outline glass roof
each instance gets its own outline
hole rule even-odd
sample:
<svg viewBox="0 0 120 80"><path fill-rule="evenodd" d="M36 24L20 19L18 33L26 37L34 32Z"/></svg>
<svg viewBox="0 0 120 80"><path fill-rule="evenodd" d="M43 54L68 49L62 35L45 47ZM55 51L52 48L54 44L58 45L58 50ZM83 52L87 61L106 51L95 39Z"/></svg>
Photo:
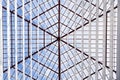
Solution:
<svg viewBox="0 0 120 80"><path fill-rule="evenodd" d="M95 37L96 31L96 0L92 0L91 7L90 4L90 0L78 0L75 3L75 0L60 0L60 5L59 5L58 0L39 0L39 4L37 0L31 0L32 2L32 19L30 19L30 0L23 0L25 1L24 5L25 25L25 74L26 80L30 80L30 49L30 38L30 34L29 30L30 20L32 20L32 40L32 64L33 62L32 68L33 72L32 79L35 80L58 80L59 69L61 66L61 80L74 80L74 76L78 80L83 79L83 80L88 78L89 74L89 64L91 67L91 75L93 80L94 80L95 74L95 67L96 61L98 64L98 71L99 79L103 78L102 77L103 65L103 61L101 57L100 56L97 62L95 58L96 50L95 51L96 43L96 35ZM19 79L17 80L23 80L23 71L22 73L23 67L22 46L22 21L23 17L22 16L23 10L22 0L17 0L17 16L18 22L17 20L18 30L18 43L16 44L19 44L18 49L18 75ZM10 0L10 11L11 17L10 19L12 28L11 29L11 46L12 44L11 53L12 57L11 58L11 80L15 80L15 52L14 54L15 46L15 33L14 35L15 29L14 30L15 26L14 27L15 19L15 2L14 0ZM7 66L8 66L7 59L7 51L6 53L7 45L7 32L6 34L7 28L6 24L7 8L7 0L3 0L2 4L3 6L3 19L4 51L4 80L7 80L8 71ZM104 37L105 36L101 35L103 32L103 24L99 22L98 30L99 28L99 43L98 41L99 47L98 52L99 56L103 55L103 45L102 45ZM105 0L99 0L99 8L98 13L99 17L99 21L103 22L103 2L101 2ZM91 20L91 38L92 36L91 43L92 47L91 50L89 50L88 41L89 37L88 29L89 31L89 23ZM108 17L110 16L110 0L106 0L107 2L106 12ZM105 67L106 73L106 75L110 72L109 61L107 61L107 63ZM116 20L117 8L117 0L114 0L114 6L115 18ZM74 33L76 30L76 46L74 46ZM109 32L110 25L109 17L108 19L108 35L110 35ZM113 74L116 75L116 66L114 66ZM114 29L115 34L114 35L116 36L116 27L117 22L115 20L115 31ZM90 55L89 51L91 51L91 55L89 60L89 55ZM39 27L39 34L36 32ZM61 58L60 64L59 61L59 55ZM109 53L110 48L108 47L108 55ZM37 39L37 36L38 34L40 39ZM107 39L108 43L110 41L108 37ZM116 49L116 44L114 44L114 48ZM37 45L39 46L39 50L37 50ZM82 49L82 45L84 45L84 49ZM114 36L115 43L116 41L116 37L115 38ZM116 51L115 51L114 53L116 56ZM107 59L109 59L109 56L107 56ZM109 76L106 76L107 80ZM59 8L60 6L60 11L59 13ZM84 4L82 4L82 1L83 1ZM60 16L60 20L59 22L59 18ZM60 30L59 32L59 28L60 26ZM60 48L60 52L59 54L59 50ZM59 64L61 65L59 68ZM114 76L115 80L116 76ZM107 45L109 46L109 43ZM83 38L83 43L82 41ZM38 40L39 44L37 41ZM116 65L116 60L115 63Z"/></svg>

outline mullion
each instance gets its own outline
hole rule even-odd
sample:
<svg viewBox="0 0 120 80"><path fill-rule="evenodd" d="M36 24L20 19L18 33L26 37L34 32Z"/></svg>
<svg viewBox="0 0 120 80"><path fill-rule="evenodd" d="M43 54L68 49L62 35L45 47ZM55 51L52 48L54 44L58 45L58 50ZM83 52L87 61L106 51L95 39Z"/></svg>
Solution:
<svg viewBox="0 0 120 80"><path fill-rule="evenodd" d="M63 55L61 55L65 58L65 62L63 62L63 64L69 60L73 61L71 59L69 56L70 59L66 60L68 59ZM69 53L68 49L66 53ZM65 49L63 45L64 51ZM65 64L64 66L67 68ZM70 66L69 63L68 65Z"/></svg>
<svg viewBox="0 0 120 80"><path fill-rule="evenodd" d="M86 14L86 12L90 13L89 12L88 8L89 10L90 7L91 6L87 7L87 9L84 8L85 11L86 9L86 11L84 15ZM90 17L88 16L92 14L93 16L94 14L93 13L89 14L88 15L85 17L88 18ZM92 9L91 8L91 10L92 10Z"/></svg>
<svg viewBox="0 0 120 80"><path fill-rule="evenodd" d="M52 66L50 67L55 70L54 68L56 64L57 63L52 62L55 64ZM51 64L50 62L49 66ZM55 55L54 54L54 56L55 56ZM56 67L56 69L57 69L57 68ZM58 72L57 73L58 75Z"/></svg>
<svg viewBox="0 0 120 80"><path fill-rule="evenodd" d="M47 50L55 55L58 55L56 53L48 49L45 50Z"/></svg>
<svg viewBox="0 0 120 80"><path fill-rule="evenodd" d="M46 5L44 3L44 5L46 8L47 9ZM54 22L55 23L54 19L52 17L52 19ZM53 10L51 10L54 14L55 14ZM49 15L52 16L49 12L48 10ZM47 15L44 13L46 16L47 19ZM49 20L48 19L48 21L49 21Z"/></svg>
<svg viewBox="0 0 120 80"><path fill-rule="evenodd" d="M51 4L49 4L49 2L47 3L51 6L49 7L52 7ZM52 0L54 4L55 5L54 1ZM55 15L54 9L53 12ZM55 6L55 8L56 8L56 7ZM57 18L57 17L56 16L56 18Z"/></svg>
<svg viewBox="0 0 120 80"><path fill-rule="evenodd" d="M21 8L23 5L19 6L17 3L18 6L17 9ZM24 6L28 4L30 1L29 1L25 3ZM15 11L14 9L13 11Z"/></svg>
<svg viewBox="0 0 120 80"><path fill-rule="evenodd" d="M10 7L13 7L15 9L14 1L10 2ZM11 10L11 9L10 8L10 10Z"/></svg>
<svg viewBox="0 0 120 80"><path fill-rule="evenodd" d="M48 64L47 62L49 59L50 63L54 61L51 61L49 58L52 53L51 52L48 56L47 58L46 56L47 59L45 63L44 62L45 65Z"/></svg>
<svg viewBox="0 0 120 80"><path fill-rule="evenodd" d="M84 26L86 26L89 22L89 21L85 23ZM96 18L95 18L91 20L92 22L96 20ZM77 30L81 28L83 26L79 26L77 29ZM70 30L69 34L75 31L75 30L71 31ZM103 14L102 14L98 16L100 17L99 18L103 16ZM62 36L62 38L66 36L66 34ZM106 12L109 13L111 11L109 10ZM114 7L115 10L117 7Z"/></svg>
<svg viewBox="0 0 120 80"><path fill-rule="evenodd" d="M70 17L63 15L65 14L60 14L63 16L70 19L68 23L68 25L70 21L71 21L75 22L73 19L72 21L72 19L74 15L73 13L72 17L68 18ZM76 22L79 26L80 24Z"/></svg>
<svg viewBox="0 0 120 80"><path fill-rule="evenodd" d="M37 69L32 68L34 72L35 70L37 73ZM33 74L32 78L35 80L35 78L33 76L35 75ZM30 77L28 73L27 75L26 73L26 77L28 74L28 77ZM28 66L30 66L29 64Z"/></svg>
<svg viewBox="0 0 120 80"><path fill-rule="evenodd" d="M54 63L57 63L53 61L48 58L49 62L50 61ZM40 55L38 56L42 56L47 59L47 57L43 56L44 55ZM42 64L43 64L43 63L39 63ZM44 64L44 65L45 65L46 64Z"/></svg>
<svg viewBox="0 0 120 80"><path fill-rule="evenodd" d="M53 17L57 15L58 14L54 14L54 15L44 20L43 19L41 23L40 21L40 24L45 23L45 21L47 21ZM43 18L41 17L40 17L41 19ZM52 26L51 24L50 26Z"/></svg>
<svg viewBox="0 0 120 80"><path fill-rule="evenodd" d="M67 27L71 30L74 30L72 28L68 26L63 23L60 23L63 25Z"/></svg>
<svg viewBox="0 0 120 80"><path fill-rule="evenodd" d="M52 50L51 49L47 48L45 49L47 50L53 53L53 54L58 56L56 53L52 51L54 49L55 49L55 45L54 47Z"/></svg>
<svg viewBox="0 0 120 80"><path fill-rule="evenodd" d="M70 78L73 80L74 80L73 76L75 76L74 73L75 75L73 68L69 69L72 71L73 75L70 75ZM69 73L69 72L68 71L68 73Z"/></svg>
<svg viewBox="0 0 120 80"><path fill-rule="evenodd" d="M74 63L71 59L72 59L69 55L68 53L68 57L71 62ZM67 64L70 66L72 65ZM64 55L63 54L63 56L64 56ZM74 65L74 64L73 63L73 65Z"/></svg>
<svg viewBox="0 0 120 80"><path fill-rule="evenodd" d="M64 15L65 13L68 9L66 7L66 11L65 9L63 13ZM65 7L61 7L61 11L62 9L63 8ZM70 2L69 4L68 8L70 6ZM69 13L70 13L70 12L69 11ZM62 19L62 16L61 17Z"/></svg>
<svg viewBox="0 0 120 80"><path fill-rule="evenodd" d="M25 8L26 9L27 9L25 13L23 14L27 15L25 14L30 14L30 9L29 11L30 4L30 3L26 5Z"/></svg>
<svg viewBox="0 0 120 80"><path fill-rule="evenodd" d="M69 47L68 51L67 49L66 51L67 52L72 50L73 49ZM66 54L64 53L66 52L63 53L62 54L62 55ZM62 44L65 45L67 44ZM67 46L67 48L68 48L68 47Z"/></svg>
<svg viewBox="0 0 120 80"><path fill-rule="evenodd" d="M69 9L65 6L61 4L61 6L67 9L71 12L74 13L74 11L73 11L70 9ZM83 17L77 13L75 14L78 15L79 17ZM87 21L89 20L85 18L82 19L85 19Z"/></svg>
<svg viewBox="0 0 120 80"><path fill-rule="evenodd" d="M48 60L52 62L51 63L50 62L48 66L52 65L50 64L53 63L53 66L50 67L54 70L55 70L54 67L56 64L57 63L51 60ZM55 56L54 54L53 59Z"/></svg>
<svg viewBox="0 0 120 80"><path fill-rule="evenodd" d="M52 27L54 26L51 26L51 27L54 32L56 32L54 28ZM49 25L52 25L51 22L50 23L49 19L46 20L51 24ZM52 19L51 17L50 19ZM50 30L49 32L51 32ZM56 14L55 13L55 15L56 15ZM55 23L55 22L54 21L54 23ZM49 29L48 28L48 30L49 30Z"/></svg>
<svg viewBox="0 0 120 80"><path fill-rule="evenodd" d="M61 54L63 55L69 51L73 50L71 49L73 48L70 48L63 53Z"/></svg>
<svg viewBox="0 0 120 80"><path fill-rule="evenodd" d="M103 65L103 63L99 61L97 62L102 65ZM73 48L75 47L70 44L67 45L71 46ZM88 54L84 53L83 54L88 57ZM60 41L64 42L66 45L66 42L62 40ZM97 60L92 57L91 58L93 60ZM80 52L81 52L78 48L76 49ZM109 69L109 66L107 66L105 67ZM116 71L114 70L112 71L116 73Z"/></svg>
<svg viewBox="0 0 120 80"><path fill-rule="evenodd" d="M70 12L69 10L68 16L62 15L61 18L64 16L65 16L65 18L63 22L65 22L68 18ZM68 25L72 18L71 16L70 20L67 25ZM66 9L63 14L68 10ZM62 31L64 32L64 31L66 28ZM70 4L70 3L69 2L69 4ZM69 6L68 5L68 7L69 7ZM63 7L62 6L62 8L63 8Z"/></svg>
<svg viewBox="0 0 120 80"><path fill-rule="evenodd" d="M65 14L61 14L62 16L66 16L64 17L71 19L68 21L68 25L71 20L74 21L72 19L74 14L71 14L73 15L69 18L70 17L63 15ZM65 11L69 10L70 9L65 8L67 9ZM66 20L65 18L64 22ZM71 11L68 12L70 13ZM74 7L73 5L72 7ZM64 12L64 13L65 13L66 12Z"/></svg>
<svg viewBox="0 0 120 80"><path fill-rule="evenodd" d="M67 27L69 29L68 32L72 30L73 30L73 29L63 23L60 24L64 25L65 29L64 27L64 30L60 31L64 33L61 33L61 35L64 34L68 33L66 32L65 31Z"/></svg>
<svg viewBox="0 0 120 80"><path fill-rule="evenodd" d="M49 75L47 76L49 76L52 71L50 71ZM49 67L50 65L52 63L49 63ZM53 66L54 68L55 63ZM54 54L53 58L55 56ZM52 67L52 69L53 69L53 68ZM55 73L54 72L54 74L55 74ZM53 74L53 76L54 76L54 75Z"/></svg>
<svg viewBox="0 0 120 80"><path fill-rule="evenodd" d="M39 14L39 16L40 16L45 13L56 7L56 6L59 4L55 5L52 7L46 10ZM36 18L38 15L34 17L33 16L32 20L36 19ZM40 5L39 4L39 6L40 6Z"/></svg>
<svg viewBox="0 0 120 80"><path fill-rule="evenodd" d="M41 80L43 80L44 77L45 77L49 78L45 75L46 72L43 74L44 76L42 76ZM47 69L48 68L44 69L47 70Z"/></svg>
<svg viewBox="0 0 120 80"><path fill-rule="evenodd" d="M45 29L46 30L59 23L57 21L56 23L50 26Z"/></svg>
<svg viewBox="0 0 120 80"><path fill-rule="evenodd" d="M44 67L50 70L51 71L56 72L54 73L58 73L55 71L51 68L50 68L44 64L40 62L36 61L38 60L32 59L33 60L39 64L39 65L43 66L43 67L40 72L39 74L40 74Z"/></svg>
<svg viewBox="0 0 120 80"><path fill-rule="evenodd" d="M51 79L55 79L54 78L55 73L53 74ZM51 71L49 74L50 76Z"/></svg>
<svg viewBox="0 0 120 80"><path fill-rule="evenodd" d="M72 19L72 17L75 15L73 14L74 15L70 18L68 19L70 19L68 23L68 26L70 21L71 21L73 22L71 26L75 23L77 24L79 23L77 23L73 20ZM65 15L61 14L62 15L67 18ZM79 25L80 25L81 24L79 24ZM71 27L71 29L72 29L72 28Z"/></svg>
<svg viewBox="0 0 120 80"><path fill-rule="evenodd" d="M45 16L50 25L52 25L47 17L45 13L44 14ZM42 11L44 10L40 7ZM55 31L54 28L53 30Z"/></svg>

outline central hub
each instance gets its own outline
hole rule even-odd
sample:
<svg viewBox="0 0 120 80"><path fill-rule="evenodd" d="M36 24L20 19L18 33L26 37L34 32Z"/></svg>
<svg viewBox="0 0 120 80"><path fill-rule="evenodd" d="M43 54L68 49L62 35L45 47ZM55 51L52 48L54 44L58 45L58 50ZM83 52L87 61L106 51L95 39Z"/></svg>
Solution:
<svg viewBox="0 0 120 80"><path fill-rule="evenodd" d="M57 40L60 41L60 37L57 37Z"/></svg>

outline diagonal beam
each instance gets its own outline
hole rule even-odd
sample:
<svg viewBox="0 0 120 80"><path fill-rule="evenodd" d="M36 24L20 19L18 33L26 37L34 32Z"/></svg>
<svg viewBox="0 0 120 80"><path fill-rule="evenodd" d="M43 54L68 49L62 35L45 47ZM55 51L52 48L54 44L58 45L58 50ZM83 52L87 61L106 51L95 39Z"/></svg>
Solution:
<svg viewBox="0 0 120 80"><path fill-rule="evenodd" d="M90 3L90 1L88 0L84 0L94 6L95 7L97 6L93 3ZM103 9L99 7L99 9L103 11ZM70 1L74 3L72 0Z"/></svg>
<svg viewBox="0 0 120 80"><path fill-rule="evenodd" d="M54 41L48 44L40 49L39 50L39 51L34 52L32 55L32 56L36 54L40 51L44 49L57 41L57 40ZM30 55L26 57L25 56L25 60L26 60L31 57ZM19 64L23 62L23 60L21 60L16 64ZM14 68L15 66L15 64L10 67L10 68ZM9 70L7 69L2 72L4 73Z"/></svg>
<svg viewBox="0 0 120 80"><path fill-rule="evenodd" d="M31 76L25 73L24 75L27 75L25 76L31 77ZM22 73L24 73L22 71L18 69L19 72ZM32 77L33 80L37 80L36 79ZM15 68L14 67L14 69L15 69Z"/></svg>
<svg viewBox="0 0 120 80"><path fill-rule="evenodd" d="M57 6L59 6L57 5L59 4L55 5L52 7L43 12L36 16L31 19L33 20L37 18L37 17L42 15L43 14L44 14Z"/></svg>
<svg viewBox="0 0 120 80"><path fill-rule="evenodd" d="M40 27L38 28L43 31L56 38L58 38L56 36L49 32ZM18 15L16 16L20 18L22 19L24 18L22 16ZM35 24L33 23L31 24L37 28L38 26ZM26 22L30 23L30 21L26 19L24 19ZM7 8L3 6L1 7L6 10L7 10ZM14 12L10 10L11 13L14 14L16 14Z"/></svg>
<svg viewBox="0 0 120 80"><path fill-rule="evenodd" d="M89 0L84 0L89 3L95 7L96 7L96 5L92 3L91 4ZM98 8L103 11L103 9L99 7Z"/></svg>
<svg viewBox="0 0 120 80"><path fill-rule="evenodd" d="M84 54L85 56L89 57L89 55L84 52L83 52L77 48L76 47L77 52L78 50L79 52ZM76 48L74 46L70 44L63 40L60 40L63 42L73 48ZM95 61L96 61L96 59L90 56L90 58ZM99 61L97 61L99 64L103 65L103 63ZM106 65L106 68L110 69L110 67ZM112 71L116 73L116 71L114 70ZM74 64L73 68L75 66Z"/></svg>
<svg viewBox="0 0 120 80"><path fill-rule="evenodd" d="M75 66L88 59L90 57L86 57L88 58L83 59L83 61L77 62L77 63L73 65L61 72L62 73L63 73L72 68Z"/></svg>
<svg viewBox="0 0 120 80"><path fill-rule="evenodd" d="M84 24L83 25L83 26L82 25L76 28L76 31L77 30L81 28L81 27L85 26L90 23L88 22L90 21L87 22ZM68 33L62 36L61 38L65 37L66 35L67 37L67 34L70 34L74 32L75 30L73 30ZM95 18L91 20L91 22L95 21L97 19ZM98 16L99 18L103 16L103 14L102 14ZM108 13L112 10L109 10L105 13ZM116 6L113 8L116 9L118 7Z"/></svg>
<svg viewBox="0 0 120 80"><path fill-rule="evenodd" d="M96 72L94 72L90 74L90 76L94 75ZM102 70L104 68L100 68L99 70L98 68L98 72ZM85 76L87 77L83 78L83 80L87 79L89 76Z"/></svg>
<svg viewBox="0 0 120 80"><path fill-rule="evenodd" d="M31 2L29 1L23 4L26 5ZM23 5L22 5L17 8L17 9L22 8ZM15 11L14 9L13 12ZM30 0L32 1L34 0Z"/></svg>
<svg viewBox="0 0 120 80"><path fill-rule="evenodd" d="M42 63L38 61L33 58L32 59L32 60L38 63L44 67L45 67L50 70L53 71L53 72L58 74L58 72L57 72L52 69L48 67L44 64L42 64Z"/></svg>
<svg viewBox="0 0 120 80"><path fill-rule="evenodd" d="M77 13L72 10L61 4L61 6L65 8L71 12L74 13L76 13L77 16L82 17L81 15ZM86 19L84 20L89 21L88 19L84 18L82 19Z"/></svg>

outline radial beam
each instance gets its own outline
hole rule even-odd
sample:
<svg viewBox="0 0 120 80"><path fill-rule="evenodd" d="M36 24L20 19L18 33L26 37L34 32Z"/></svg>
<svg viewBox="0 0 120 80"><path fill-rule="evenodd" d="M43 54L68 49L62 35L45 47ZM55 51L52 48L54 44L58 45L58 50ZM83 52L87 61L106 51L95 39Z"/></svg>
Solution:
<svg viewBox="0 0 120 80"><path fill-rule="evenodd" d="M45 13L49 11L57 6L59 6L57 5L59 4L55 5L52 7L41 13L39 15L40 16ZM36 19L38 16L37 14L37 16L33 17L32 20Z"/></svg>
<svg viewBox="0 0 120 80"><path fill-rule="evenodd" d="M42 47L39 51L43 50L44 49L57 41L56 39L55 41L54 41L50 43L44 47ZM30 55L26 57L25 56L25 60L26 60L31 57ZM23 62L23 60L21 60L16 64L19 64ZM38 53L38 51L37 51L33 53L32 56ZM10 68L14 68L15 66L15 64L10 67ZM9 70L7 69L3 71L4 73Z"/></svg>
<svg viewBox="0 0 120 80"><path fill-rule="evenodd" d="M84 26L88 25L89 23L89 21L87 22L82 26L77 27L76 29L77 30ZM68 33L62 36L61 38L65 37L66 35L67 37L67 34L70 34L74 32L75 30L73 30ZM90 21L92 22L96 20L97 19L95 18ZM108 11L105 12L107 13L112 12L110 11L112 10L108 10ZM99 18L103 16L103 14L102 14L98 16L100 17ZM113 8L116 9L118 7L116 6Z"/></svg>
<svg viewBox="0 0 120 80"><path fill-rule="evenodd" d="M76 48L72 45L67 43L66 41L62 40L61 41L73 48ZM90 56L90 58L95 61L97 60L95 58ZM77 51L81 53L82 51L77 48L76 49ZM83 53L84 55L88 57L89 55L84 52ZM97 62L102 65L104 64L100 61ZM110 69L109 65L108 67L107 65L106 68ZM116 71L114 70L112 71L116 73ZM74 67L74 66L73 65L73 67ZM71 68L72 68L72 67L71 66Z"/></svg>
<svg viewBox="0 0 120 80"><path fill-rule="evenodd" d="M56 38L58 38L56 36L49 32L40 27L38 28L43 31ZM17 18L18 17L22 19L23 17L17 14ZM38 27L36 24L32 23L32 24L34 27ZM27 22L30 23L30 21L26 19L23 19ZM6 10L7 10L7 8L3 6L1 7ZM10 10L11 13L14 14L16 14L14 12Z"/></svg>
<svg viewBox="0 0 120 80"><path fill-rule="evenodd" d="M77 16L82 17L81 15L77 13L65 6L61 4L61 6L65 8L71 12L76 14ZM86 19L84 20L89 21L88 19L84 18L82 19Z"/></svg>
<svg viewBox="0 0 120 80"><path fill-rule="evenodd" d="M60 0L58 0L58 69L59 67L58 72L58 80L61 80L61 60L60 47Z"/></svg>

